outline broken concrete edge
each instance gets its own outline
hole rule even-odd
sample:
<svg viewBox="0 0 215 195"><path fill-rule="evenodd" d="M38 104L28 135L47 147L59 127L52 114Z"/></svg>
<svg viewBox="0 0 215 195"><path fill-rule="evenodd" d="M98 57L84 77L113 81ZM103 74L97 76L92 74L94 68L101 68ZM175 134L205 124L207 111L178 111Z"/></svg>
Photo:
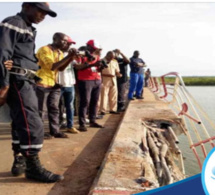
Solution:
<svg viewBox="0 0 215 195"><path fill-rule="evenodd" d="M109 155L111 151L111 149L118 134L124 118L129 109L128 108L130 104L130 102L129 102L125 111L123 114L123 116L118 126L114 136L110 144L108 151L106 153L102 163L94 181L91 188L90 189L89 194L87 195L93 195L95 193L103 193L104 190L107 190L105 189L96 188L96 186L97 184L104 167ZM115 193L116 195L118 190L118 192L124 192L129 191L129 194L133 191L126 189L123 188L122 190L121 188L117 190L115 189L108 189L108 192L109 190L111 194L111 191Z"/></svg>
<svg viewBox="0 0 215 195"><path fill-rule="evenodd" d="M131 194L141 192L143 192L151 189L144 187L138 187L134 185L127 189L128 185L121 186L121 187L117 186L113 186L109 185L109 182L113 181L113 183L115 179L116 178L112 177L110 170L109 173L105 172L105 168L108 161L109 161L109 169L112 165L111 162L109 158L111 154L112 153L117 140L116 140L119 135L121 135L121 133L120 129L124 127L124 128L127 127L128 122L132 122L134 119L136 123L137 122L135 117L127 118L128 119L125 123L126 118L125 118L129 113L131 107L138 104L141 102L129 102L129 104L126 111L123 116L120 122L107 152L100 168L99 172L98 172L96 177L90 190L89 195L97 195L101 194L105 195L114 194ZM175 119L178 118L175 114L172 114L169 120L165 117L161 119L166 123L166 121L175 123ZM160 116L160 113L158 108L158 114L154 120L160 119L163 115L163 108L162 111L162 116ZM138 121L138 123L142 124L143 120L145 121L147 117L145 116L146 117L141 117ZM99 185L100 181L102 182L105 178L105 181L107 176L107 180L106 185ZM134 114L139 111L138 109L142 108L141 106L134 110L136 111L132 114ZM151 115L150 120L154 116L152 112ZM164 108L165 113L167 113L167 111L164 106ZM163 106L158 105L159 107L163 107ZM124 139L120 141L125 141L125 139ZM108 173L110 177L108 179ZM151 101L150 103L149 105L151 105ZM148 103L150 102L145 102ZM168 115L169 117L169 112ZM123 135L126 136L128 135Z"/></svg>

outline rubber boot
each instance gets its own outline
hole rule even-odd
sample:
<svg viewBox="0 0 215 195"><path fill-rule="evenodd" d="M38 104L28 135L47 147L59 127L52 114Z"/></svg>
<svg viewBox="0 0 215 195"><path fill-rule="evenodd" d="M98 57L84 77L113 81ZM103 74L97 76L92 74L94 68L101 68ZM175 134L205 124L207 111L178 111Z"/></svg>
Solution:
<svg viewBox="0 0 215 195"><path fill-rule="evenodd" d="M27 157L26 158L26 169L25 174L26 178L35 180L41 182L47 183L51 183L59 181L64 179L64 177L60 175L55 174L47 170L41 165L38 155L35 156Z"/></svg>
<svg viewBox="0 0 215 195"><path fill-rule="evenodd" d="M12 175L15 176L19 176L24 173L26 168L25 157L23 156L19 153L20 154L14 154L14 160L11 170Z"/></svg>

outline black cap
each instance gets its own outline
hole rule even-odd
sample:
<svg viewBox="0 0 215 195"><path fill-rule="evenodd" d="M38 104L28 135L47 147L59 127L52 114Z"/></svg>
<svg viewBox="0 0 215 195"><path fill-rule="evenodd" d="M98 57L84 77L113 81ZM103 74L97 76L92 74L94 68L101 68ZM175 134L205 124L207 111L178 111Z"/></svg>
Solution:
<svg viewBox="0 0 215 195"><path fill-rule="evenodd" d="M56 17L57 15L58 14L49 8L49 3L47 2L25 2L22 4L30 4L35 6L44 11L49 15L52 17Z"/></svg>

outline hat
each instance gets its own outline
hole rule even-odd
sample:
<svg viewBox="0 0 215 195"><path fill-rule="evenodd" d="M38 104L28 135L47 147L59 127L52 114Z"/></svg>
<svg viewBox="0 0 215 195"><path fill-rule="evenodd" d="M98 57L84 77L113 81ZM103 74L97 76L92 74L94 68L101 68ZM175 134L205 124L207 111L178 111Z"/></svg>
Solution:
<svg viewBox="0 0 215 195"><path fill-rule="evenodd" d="M100 43L98 41L94 40L89 40L86 44L94 48L95 49L102 49Z"/></svg>
<svg viewBox="0 0 215 195"><path fill-rule="evenodd" d="M76 44L76 42L75 42L70 38L72 37L67 36L68 38L67 42L69 43Z"/></svg>
<svg viewBox="0 0 215 195"><path fill-rule="evenodd" d="M46 12L48 12L46 13L52 17L56 17L57 15L57 13L53 11L49 8L49 3L47 2L25 2L22 4L29 4L33 5L42 10Z"/></svg>

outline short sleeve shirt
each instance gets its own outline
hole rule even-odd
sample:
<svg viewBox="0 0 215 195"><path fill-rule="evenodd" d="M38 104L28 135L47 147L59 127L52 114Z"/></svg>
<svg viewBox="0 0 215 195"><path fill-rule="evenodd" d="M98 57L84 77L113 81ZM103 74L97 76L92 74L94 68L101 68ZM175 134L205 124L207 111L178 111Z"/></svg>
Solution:
<svg viewBox="0 0 215 195"><path fill-rule="evenodd" d="M78 80L101 80L101 74L98 69L98 67L94 66L81 70L78 70ZM95 60L88 62L86 57L82 58L79 59L79 63L83 63L87 62L89 64L93 64L97 62L98 60L99 62L99 56L94 56L95 58Z"/></svg>
<svg viewBox="0 0 215 195"><path fill-rule="evenodd" d="M135 73L142 74L144 73L144 69L145 68L141 67L136 66L136 63L146 63L140 58L136 58L132 57L131 59L130 57L130 65L131 73Z"/></svg>
<svg viewBox="0 0 215 195"><path fill-rule="evenodd" d="M102 71L102 75L103 74L115 75L115 77L109 77L103 76L103 84L107 84L106 83L111 81L111 83L112 81L115 86L116 84L116 73L119 72L120 72L118 62L114 59L115 60L110 60L112 61L108 64L108 68L104 68Z"/></svg>
<svg viewBox="0 0 215 195"><path fill-rule="evenodd" d="M63 52L57 49L52 49L51 46L47 45L40 48L37 53L38 63L38 64L40 67L41 68L37 71L37 75L43 80L39 83L50 86L54 86L56 83L58 79L58 70L54 70L54 71L51 70L54 63L58 62L64 58Z"/></svg>

